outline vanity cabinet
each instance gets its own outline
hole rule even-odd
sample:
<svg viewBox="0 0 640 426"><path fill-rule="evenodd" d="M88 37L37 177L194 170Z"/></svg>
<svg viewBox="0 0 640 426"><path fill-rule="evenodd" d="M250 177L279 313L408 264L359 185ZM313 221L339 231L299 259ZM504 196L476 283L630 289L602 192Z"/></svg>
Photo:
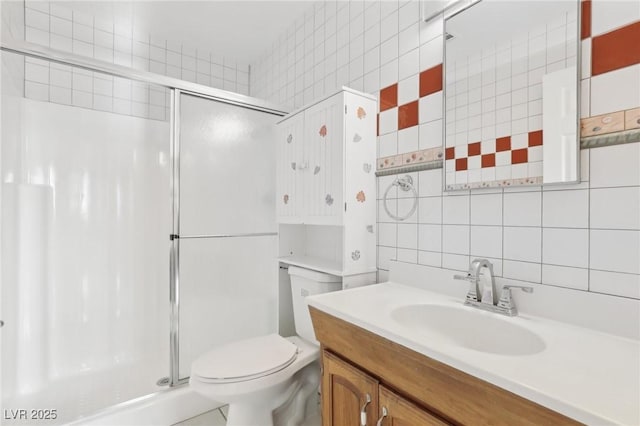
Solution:
<svg viewBox="0 0 640 426"><path fill-rule="evenodd" d="M322 410L323 426L337 425L386 426L441 426L447 424L407 399L395 393L390 389L380 384L378 380L337 357L330 352L323 350L322 401Z"/></svg>
<svg viewBox="0 0 640 426"><path fill-rule="evenodd" d="M276 193L277 219L279 223L321 225L345 225L350 208L356 211L366 203L375 206L376 119L377 104L375 97L344 88L339 92L286 116L277 126Z"/></svg>
<svg viewBox="0 0 640 426"><path fill-rule="evenodd" d="M323 363L322 384L322 409L323 425L351 425L362 424L361 420L366 418L365 426L375 426L378 402L378 381L330 353L325 351L322 356Z"/></svg>
<svg viewBox="0 0 640 426"><path fill-rule="evenodd" d="M556 425L576 425L581 423L503 389L477 378L317 309L310 307L315 334L322 346L322 406L323 426L340 426L350 424L359 424L360 412L366 401L366 393L371 394L371 403L366 406L366 426L376 425L384 406L388 415L379 423L383 426L394 425L409 425L414 426L456 424L531 425L551 424Z"/></svg>

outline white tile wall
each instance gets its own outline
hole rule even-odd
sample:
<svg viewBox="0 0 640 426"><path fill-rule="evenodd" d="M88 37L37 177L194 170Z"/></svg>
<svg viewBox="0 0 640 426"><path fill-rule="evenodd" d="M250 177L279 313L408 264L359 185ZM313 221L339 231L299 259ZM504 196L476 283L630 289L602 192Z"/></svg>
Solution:
<svg viewBox="0 0 640 426"><path fill-rule="evenodd" d="M635 298L640 299L640 275L634 274L628 274L611 272L595 270L591 270L589 282L591 291L602 293L622 295Z"/></svg>
<svg viewBox="0 0 640 426"><path fill-rule="evenodd" d="M542 195L540 191L530 191L518 193L509 193L505 192L504 197L504 226L541 226L541 217Z"/></svg>
<svg viewBox="0 0 640 426"><path fill-rule="evenodd" d="M614 0L594 0L592 3L592 28L591 26L592 35L595 36L609 32L634 21L640 20L640 8L636 1ZM613 3L615 7L611 7Z"/></svg>
<svg viewBox="0 0 640 426"><path fill-rule="evenodd" d="M537 227L504 227L504 258L506 259L523 261L540 263L541 259L541 248L542 235L541 228Z"/></svg>
<svg viewBox="0 0 640 426"><path fill-rule="evenodd" d="M588 290L589 274L589 270L584 268L579 268L544 264L542 267L542 282L546 284L583 290Z"/></svg>
<svg viewBox="0 0 640 426"><path fill-rule="evenodd" d="M541 265L537 263L524 262L509 260L503 260L503 277L508 278L525 281L536 282L541 282Z"/></svg>
<svg viewBox="0 0 640 426"><path fill-rule="evenodd" d="M640 230L640 186L634 187L626 187L594 189L591 191L590 208L591 227L602 229L619 229Z"/></svg>
<svg viewBox="0 0 640 426"><path fill-rule="evenodd" d="M496 275L555 286L640 298L640 166L640 143L581 151L582 184L549 188L525 187L442 193L442 170L430 170L412 174L420 197L414 224L404 225L388 217L383 209L382 195L395 176L380 177L378 181L379 242L378 265L384 278L390 259L466 271L472 257L485 257L493 261ZM326 2L321 14L314 7L282 36L252 71L252 92L261 97L296 108L313 99L315 86L319 84L326 93L341 85L361 84L369 92L377 95L380 89L399 82L406 86L418 72L442 63L442 19L419 24L415 1L366 1L362 12L352 16L346 2ZM496 121L495 129L480 132L486 144L495 143L496 132L526 133L534 123L505 116L498 110L519 104L526 105L526 113L539 107L534 103L541 97L540 84L530 84L529 77L536 78L538 68L555 66L545 58L538 67L529 68L529 64L513 77L497 67L492 91L483 93L481 88L468 90L468 104L483 104L491 114L483 118ZM425 98L420 102L419 149L442 146L442 108L440 92L432 100ZM409 140L417 136L414 132L396 132L397 111L380 115L379 157L394 155L415 144ZM361 13L364 17L364 68L361 75L340 71L349 65L351 48L355 50L349 22L360 24ZM306 40L315 34L317 28L324 28L325 53L322 81L317 80L313 64L306 65L311 53L305 47ZM403 214L410 207L407 199L398 201L398 192L394 187L389 193L389 209L395 214ZM604 91L594 96L595 104L621 102ZM582 116L594 115L588 101L583 103ZM583 91L590 92L591 80L583 80ZM419 27L419 45L415 45L415 24ZM613 23L600 25L611 27L622 18L611 18ZM286 63L291 73L279 72ZM416 48L420 68L415 70ZM411 236L410 232L417 232L417 241ZM577 55L568 49L566 55ZM583 77L590 75L583 68ZM601 5L607 1L593 0Z"/></svg>
<svg viewBox="0 0 640 426"><path fill-rule="evenodd" d="M542 225L545 227L588 228L589 198L589 190L566 190L564 191L547 191L543 192L543 208Z"/></svg>
<svg viewBox="0 0 640 426"><path fill-rule="evenodd" d="M640 144L635 144L620 145L597 149L590 150L590 159L589 163L590 173L590 184L592 188L599 188L629 186L640 186L640 167L638 167L638 158L640 158Z"/></svg>
<svg viewBox="0 0 640 426"><path fill-rule="evenodd" d="M635 108L640 104L640 64L637 64L591 77L590 96L591 101L590 106L591 117L612 112Z"/></svg>
<svg viewBox="0 0 640 426"><path fill-rule="evenodd" d="M470 254L473 256L478 256L501 259L503 254L502 250L503 232L503 228L500 226L471 226L470 245Z"/></svg>
<svg viewBox="0 0 640 426"><path fill-rule="evenodd" d="M45 1L26 1L25 6L25 32L26 40L56 49L94 58L103 61L169 76L247 95L249 94L249 66L215 54L207 50L195 49L179 41L159 39L132 27L131 17L119 16L117 22L108 22L99 18L73 11L62 4ZM169 97L166 91L159 87L149 91L149 86L127 89L119 79L117 85L113 79L104 75L73 69L73 78L69 78L70 68L61 73L57 65L42 61L27 59L25 65L25 96L34 99L167 121L169 112Z"/></svg>
<svg viewBox="0 0 640 426"><path fill-rule="evenodd" d="M502 193L484 194L474 194L472 193L470 198L471 202L471 218L470 223L473 225L497 225L501 226L503 222L503 207L503 197Z"/></svg>
<svg viewBox="0 0 640 426"><path fill-rule="evenodd" d="M613 272L621 272L633 274L640 274L640 264L637 259L640 259L640 231L634 230L590 230L590 268L595 269Z"/></svg>
<svg viewBox="0 0 640 426"><path fill-rule="evenodd" d="M561 265L586 268L589 263L589 237L587 229L546 228L543 228L543 241L542 260L544 264Z"/></svg>

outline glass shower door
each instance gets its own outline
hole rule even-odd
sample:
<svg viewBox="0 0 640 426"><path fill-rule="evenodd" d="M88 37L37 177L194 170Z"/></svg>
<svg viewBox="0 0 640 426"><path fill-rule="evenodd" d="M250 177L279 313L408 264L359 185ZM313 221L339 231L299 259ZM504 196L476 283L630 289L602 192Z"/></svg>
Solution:
<svg viewBox="0 0 640 426"><path fill-rule="evenodd" d="M277 243L274 200L275 182L275 145L272 135L274 122L278 117L273 114L178 92L177 130L179 153L179 218L174 218L180 238L173 241L178 248L177 292L174 305L179 311L179 325L177 331L178 361L174 358L174 381L188 379L192 362L199 356L216 346L235 340L277 332Z"/></svg>

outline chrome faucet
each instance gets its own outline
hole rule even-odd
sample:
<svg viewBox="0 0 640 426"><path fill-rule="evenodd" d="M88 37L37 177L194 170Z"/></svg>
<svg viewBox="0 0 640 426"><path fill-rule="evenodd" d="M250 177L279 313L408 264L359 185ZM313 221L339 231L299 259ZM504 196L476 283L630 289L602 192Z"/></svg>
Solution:
<svg viewBox="0 0 640 426"><path fill-rule="evenodd" d="M508 285L503 286L500 298L498 301L495 281L493 271L493 265L486 259L474 259L471 263L467 275L454 275L454 279L459 280L465 280L470 282L470 286L465 300L464 305L479 308L488 311L502 314L510 316L515 316L518 312L511 295L510 288L519 288L528 293L533 293L533 288L531 287ZM490 287L485 288L489 283L484 283L482 289L479 286L482 267L489 273Z"/></svg>
<svg viewBox="0 0 640 426"><path fill-rule="evenodd" d="M453 279L462 280L466 280L470 282L470 285L465 304L468 304L481 302L495 304L495 296L496 292L495 287L495 282L493 274L493 265L486 259L474 259L469 266L469 270L466 276L462 275L455 275ZM481 290L479 285L480 281L480 271L482 267L488 269L489 275L491 282L491 289L489 290L491 294L491 300L482 301L482 295L484 292L484 288Z"/></svg>

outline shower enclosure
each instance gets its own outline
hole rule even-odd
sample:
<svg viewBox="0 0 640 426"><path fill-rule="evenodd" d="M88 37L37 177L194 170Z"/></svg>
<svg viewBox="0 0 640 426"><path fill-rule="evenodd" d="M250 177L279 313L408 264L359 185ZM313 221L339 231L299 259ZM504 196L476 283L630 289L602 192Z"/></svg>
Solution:
<svg viewBox="0 0 640 426"><path fill-rule="evenodd" d="M1 236L0 339L2 424L32 423L31 409L49 411L47 424L64 423L80 419L125 402L177 387L188 380L192 360L210 348L229 341L277 331L277 294L276 231L273 202L275 154L271 128L282 112L254 99L144 72L134 71L24 43L3 41L2 53L0 177Z"/></svg>

